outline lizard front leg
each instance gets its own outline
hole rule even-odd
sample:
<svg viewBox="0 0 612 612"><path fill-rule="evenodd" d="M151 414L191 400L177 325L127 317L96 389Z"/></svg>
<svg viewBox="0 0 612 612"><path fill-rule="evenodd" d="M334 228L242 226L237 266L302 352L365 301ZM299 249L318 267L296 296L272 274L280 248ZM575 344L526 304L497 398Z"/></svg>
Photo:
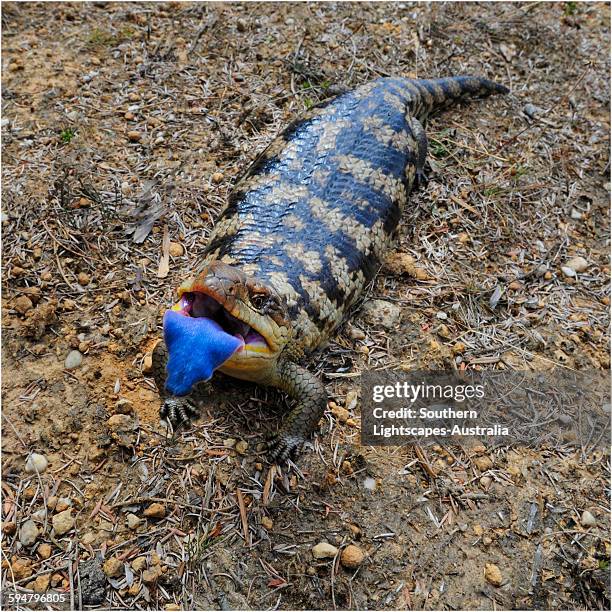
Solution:
<svg viewBox="0 0 612 612"><path fill-rule="evenodd" d="M152 374L160 396L163 402L160 411L160 418L168 420L173 427L185 422L189 422L193 418L197 416L198 412L197 408L189 398L185 396L175 396L169 393L166 388L166 378L167 376L166 367L168 359L168 352L164 341L162 339L155 347L152 354Z"/></svg>
<svg viewBox="0 0 612 612"><path fill-rule="evenodd" d="M300 450L305 441L311 436L324 413L327 403L327 394L321 381L306 369L290 361L279 364L278 377L274 385L280 388L297 400L297 405L290 413L281 429L276 435L269 446L269 455L274 461L282 462Z"/></svg>

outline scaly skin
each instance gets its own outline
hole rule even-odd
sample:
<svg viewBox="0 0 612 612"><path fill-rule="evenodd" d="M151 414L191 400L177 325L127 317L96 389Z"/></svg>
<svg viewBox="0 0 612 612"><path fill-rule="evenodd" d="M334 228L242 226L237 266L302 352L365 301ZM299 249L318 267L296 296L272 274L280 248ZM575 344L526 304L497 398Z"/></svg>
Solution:
<svg viewBox="0 0 612 612"><path fill-rule="evenodd" d="M328 401L322 383L296 362L328 338L374 275L390 243L415 181L423 181L427 147L423 122L432 113L460 99L508 92L506 88L478 77L455 77L435 80L379 79L311 109L303 118L293 123L257 158L236 187L213 229L199 270L179 288L179 295L203 293L213 297L230 315L247 324L267 341L267 349L251 347L231 357L219 370L229 375L282 389L298 401L277 437L270 455L281 461L297 450L316 427ZM166 399L161 413L175 422L188 416L183 398L168 397L163 388L165 362L162 348L155 357L158 385Z"/></svg>

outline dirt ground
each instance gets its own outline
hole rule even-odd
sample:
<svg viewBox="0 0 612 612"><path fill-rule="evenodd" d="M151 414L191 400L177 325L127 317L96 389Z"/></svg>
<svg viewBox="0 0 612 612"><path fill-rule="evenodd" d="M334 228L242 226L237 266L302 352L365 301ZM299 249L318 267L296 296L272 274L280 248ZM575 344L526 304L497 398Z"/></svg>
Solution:
<svg viewBox="0 0 612 612"><path fill-rule="evenodd" d="M271 4L9 3L2 4L2 589L5 608L31 609L33 603L14 604L7 593L64 594L69 606L96 609L610 609L609 453L572 447L534 448L472 444L418 448L373 448L359 445L359 374L366 369L609 369L610 9L603 3L460 4L354 3ZM259 448L287 408L286 399L274 392L219 376L198 393L203 418L172 438L158 419L159 399L147 371L147 353L161 333L161 314L172 302L174 289L197 262L212 225L236 179L279 130L307 108L340 90L386 75L430 77L480 73L511 87L512 94L451 109L430 122L430 182L413 194L394 252L367 295L400 307L396 320L375 322L358 311L310 365L323 376L332 402L312 447L288 468L270 465ZM33 451L44 456L49 465L41 474L26 472L26 457ZM366 556L351 570L339 558L350 543ZM342 552L316 560L311 549L324 541Z"/></svg>

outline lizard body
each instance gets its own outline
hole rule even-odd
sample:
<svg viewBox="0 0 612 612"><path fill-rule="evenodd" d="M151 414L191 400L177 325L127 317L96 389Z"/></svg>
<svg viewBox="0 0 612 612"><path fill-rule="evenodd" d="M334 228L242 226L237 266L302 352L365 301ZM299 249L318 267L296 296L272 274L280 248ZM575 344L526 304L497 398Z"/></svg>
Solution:
<svg viewBox="0 0 612 612"><path fill-rule="evenodd" d="M414 182L422 176L428 148L423 123L430 114L462 98L508 92L506 88L479 77L456 77L434 80L379 79L323 103L287 127L255 161L235 187L210 236L200 267L179 289L180 309L185 315L212 317L230 333L244 336L245 346L218 369L231 376L281 388L298 400L297 404L278 435L271 456L284 460L313 432L327 404L323 384L297 362L328 338L374 276L398 224ZM164 390L165 349L161 344L154 354L155 381L166 399L161 414L175 421L187 418L188 404Z"/></svg>

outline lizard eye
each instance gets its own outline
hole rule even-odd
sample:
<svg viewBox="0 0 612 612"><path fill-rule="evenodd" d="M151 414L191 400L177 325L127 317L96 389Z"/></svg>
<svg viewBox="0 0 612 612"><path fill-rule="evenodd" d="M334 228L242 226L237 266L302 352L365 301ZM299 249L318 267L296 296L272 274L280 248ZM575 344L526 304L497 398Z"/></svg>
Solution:
<svg viewBox="0 0 612 612"><path fill-rule="evenodd" d="M257 294L251 297L251 303L255 309L259 310L263 309L262 308L265 304L267 300L266 296L261 294Z"/></svg>

